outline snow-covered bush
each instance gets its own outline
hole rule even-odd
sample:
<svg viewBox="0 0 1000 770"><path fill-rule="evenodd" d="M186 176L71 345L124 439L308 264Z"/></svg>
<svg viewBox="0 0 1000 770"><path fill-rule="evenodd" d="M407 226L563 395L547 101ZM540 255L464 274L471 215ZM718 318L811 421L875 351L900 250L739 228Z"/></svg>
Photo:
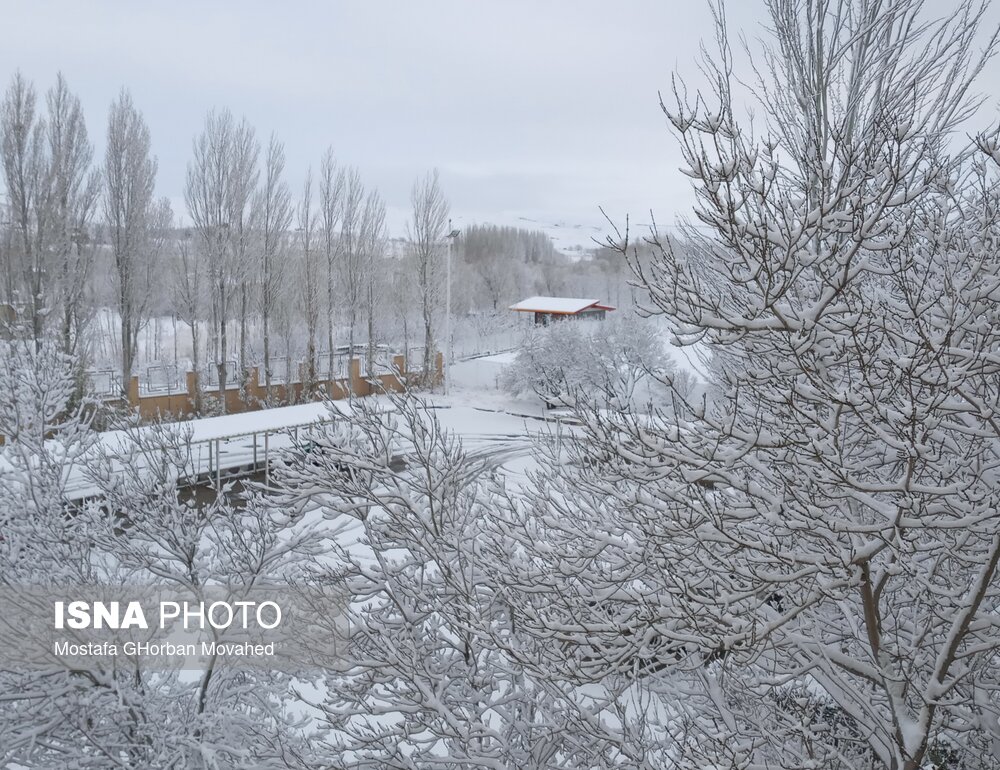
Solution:
<svg viewBox="0 0 1000 770"><path fill-rule="evenodd" d="M147 585L198 593L208 585L235 595L262 581L286 578L314 555L321 542L302 526L291 532L291 519L257 497L240 507L224 496L198 506L177 488L190 452L185 436L161 430L131 429L121 434L118 446L101 445L74 404L74 363L50 345L9 345L0 357L0 429L6 440L0 448L0 584L7 600L47 587L74 597L111 587ZM121 656L84 665L54 656L44 667L30 667L0 655L0 766L52 768L266 767L279 768L307 766L307 742L288 712L288 683L281 675L240 669L222 660L208 660L202 668L182 671L136 656ZM5 625L0 630L2 645L45 646L46 635L29 641L30 629ZM91 485L90 501L83 505L66 499L69 481Z"/></svg>
<svg viewBox="0 0 1000 770"><path fill-rule="evenodd" d="M526 335L516 359L501 375L501 386L512 395L535 394L550 406L569 406L581 399L592 399L608 405L643 404L662 399L665 394L659 387L659 379L671 375L673 366L665 351L663 331L651 322L631 316L624 315L603 321L567 321L533 329Z"/></svg>
<svg viewBox="0 0 1000 770"><path fill-rule="evenodd" d="M76 391L74 362L53 343L10 342L0 342L0 434L4 442L0 447L0 573L16 580L15 566L37 570L40 575L50 569L56 576L79 561L68 533L74 526L64 515L64 495L68 467L81 460L93 446L94 437L80 404L73 404Z"/></svg>

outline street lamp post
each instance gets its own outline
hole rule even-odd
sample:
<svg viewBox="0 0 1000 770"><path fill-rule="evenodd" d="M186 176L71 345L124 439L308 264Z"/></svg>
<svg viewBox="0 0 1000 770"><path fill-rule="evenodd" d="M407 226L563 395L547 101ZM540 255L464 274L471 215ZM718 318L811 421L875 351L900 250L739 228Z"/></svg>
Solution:
<svg viewBox="0 0 1000 770"><path fill-rule="evenodd" d="M445 327L446 347L444 366L444 391L447 396L450 391L450 378L449 373L452 357L451 314L451 268L453 243L460 233L459 229L452 229L449 218L449 232L447 236L446 281L446 323Z"/></svg>

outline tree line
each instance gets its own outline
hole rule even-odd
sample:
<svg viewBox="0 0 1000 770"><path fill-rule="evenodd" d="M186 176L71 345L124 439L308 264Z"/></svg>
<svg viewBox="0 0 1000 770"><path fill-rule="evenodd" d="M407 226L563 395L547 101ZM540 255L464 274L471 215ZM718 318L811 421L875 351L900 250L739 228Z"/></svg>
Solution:
<svg viewBox="0 0 1000 770"><path fill-rule="evenodd" d="M123 89L108 111L104 159L96 158L80 102L61 74L43 99L23 74L15 73L0 105L0 147L6 201L0 200L0 298L9 327L36 342L46 335L58 335L63 350L93 363L114 363L124 385L135 371L144 333L166 315L173 319L176 351L178 321L187 334L182 343L194 370L211 365L221 387L241 379L249 362L259 362L267 388L291 356L302 356L310 382L327 375L319 358L345 344L352 351L363 346L370 369L379 342L422 346L425 372L441 345L445 242L450 208L436 171L416 181L411 191L411 214L404 237L389 238L384 200L377 190L366 188L358 169L341 164L330 147L298 185L288 180L284 145L275 134L262 141L252 125L225 109L212 110L192 142L184 189L186 228L166 198L156 197L157 162L148 125L128 91ZM524 292L558 293L574 286L600 284L600 270L559 253L543 233L489 225L471 225L455 240L455 308L462 315L484 309L497 313Z"/></svg>

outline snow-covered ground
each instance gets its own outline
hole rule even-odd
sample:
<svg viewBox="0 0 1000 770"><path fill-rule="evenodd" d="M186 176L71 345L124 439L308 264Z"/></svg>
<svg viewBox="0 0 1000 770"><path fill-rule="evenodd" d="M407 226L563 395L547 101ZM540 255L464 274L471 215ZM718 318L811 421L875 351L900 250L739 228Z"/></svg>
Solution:
<svg viewBox="0 0 1000 770"><path fill-rule="evenodd" d="M272 452L292 447L297 431L350 412L351 404L347 400L327 403L318 402L223 416L211 417L130 430L110 431L100 434L89 455L111 455L120 464L137 462L133 449L139 441L157 435L178 437L189 446L188 473L190 477L248 466L254 462L263 463L265 447ZM511 455L518 444L524 452L530 452L530 438L544 428L545 421L552 418L537 400L516 400L499 391L493 382L503 365L512 359L512 353L459 363L453 367L453 392L449 395L433 394L426 397L442 427L460 437L467 449L473 453ZM96 493L96 489L80 468L70 468L65 491L70 499L81 499ZM389 405L385 397L372 397L379 402Z"/></svg>
<svg viewBox="0 0 1000 770"><path fill-rule="evenodd" d="M539 398L533 396L513 397L500 388L502 372L517 358L517 349L459 361L449 368L450 392L425 395L442 426L459 437L470 451L487 454L492 452L523 465L531 450L531 439L560 419L559 415L547 411ZM221 469L225 471L264 461L265 440L269 452L291 447L295 431L319 422L334 419L337 413L346 414L351 407L345 400L331 404L313 403L240 414L206 418L139 430L140 434L158 430L183 436L190 448L188 474L195 477ZM128 448L135 444L135 432L111 431L101 434L93 451L121 457L123 462L134 462ZM690 372L699 380L704 380L703 367L694 348L680 348L668 345L669 354L679 368ZM81 471L71 469L66 488L70 499L79 499L94 493L94 488Z"/></svg>
<svg viewBox="0 0 1000 770"><path fill-rule="evenodd" d="M480 399L485 399L498 404L495 394L500 391L500 379L503 369L515 360L517 352L513 351L455 362L449 369L451 396L458 402L473 403Z"/></svg>

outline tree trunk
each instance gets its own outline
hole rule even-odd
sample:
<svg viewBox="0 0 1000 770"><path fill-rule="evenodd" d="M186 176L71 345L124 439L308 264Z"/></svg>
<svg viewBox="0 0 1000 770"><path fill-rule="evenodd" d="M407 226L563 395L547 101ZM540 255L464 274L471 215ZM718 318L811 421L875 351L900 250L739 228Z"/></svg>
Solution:
<svg viewBox="0 0 1000 770"><path fill-rule="evenodd" d="M354 346L355 344L356 311L352 304L350 312L349 327L348 361L348 368L350 372L350 362L355 356ZM353 385L349 377L349 388Z"/></svg>
<svg viewBox="0 0 1000 770"><path fill-rule="evenodd" d="M333 267L333 261L328 259L328 278L327 283L328 305L328 350L329 354L328 373L328 380L332 381L334 378L334 322L333 318L334 308L334 288L332 275Z"/></svg>
<svg viewBox="0 0 1000 770"><path fill-rule="evenodd" d="M191 323L192 355L193 370L197 376L200 370L199 339L198 327L196 318L192 318ZM201 397L201 390L202 388L200 379L198 379L198 385L194 394L194 405L196 413L200 413L202 408Z"/></svg>
<svg viewBox="0 0 1000 770"><path fill-rule="evenodd" d="M226 368L227 346L227 317L225 305L225 287L222 279L219 286L220 294L219 321L219 348L218 373L219 394L221 413L226 414L226 396L227 374Z"/></svg>
<svg viewBox="0 0 1000 770"><path fill-rule="evenodd" d="M270 405L271 399L271 375L270 344L269 310L265 307L262 312L263 353L263 362L264 370L266 399Z"/></svg>
<svg viewBox="0 0 1000 770"><path fill-rule="evenodd" d="M240 324L240 348L239 367L241 372L245 371L247 363L247 325L248 303L248 293L246 283L241 283L241 301Z"/></svg>
<svg viewBox="0 0 1000 770"><path fill-rule="evenodd" d="M424 314L424 343L423 366L423 376L425 380L429 382L432 377L434 352L434 340L432 330L432 320L427 308L425 305Z"/></svg>
<svg viewBox="0 0 1000 770"><path fill-rule="evenodd" d="M315 334L311 332L307 346L307 377L308 391L311 394L315 386L316 380L316 368L315 364L316 358L316 353Z"/></svg>
<svg viewBox="0 0 1000 770"><path fill-rule="evenodd" d="M119 299L120 325L122 388L127 389L133 366L134 335L132 329L131 309L125 284L125 277L120 278Z"/></svg>
<svg viewBox="0 0 1000 770"><path fill-rule="evenodd" d="M368 378L372 379L374 376L375 339L374 334L374 286L369 282L368 289L367 314L367 329L368 335L367 364L366 369Z"/></svg>

